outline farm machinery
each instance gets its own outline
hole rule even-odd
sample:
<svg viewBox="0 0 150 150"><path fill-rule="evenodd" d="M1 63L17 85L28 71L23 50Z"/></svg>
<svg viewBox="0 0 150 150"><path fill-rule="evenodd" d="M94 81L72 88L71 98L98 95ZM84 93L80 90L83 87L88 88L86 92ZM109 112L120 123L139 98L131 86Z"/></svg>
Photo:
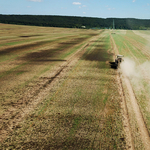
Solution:
<svg viewBox="0 0 150 150"><path fill-rule="evenodd" d="M121 55L116 55L116 56L115 62L116 68L120 67L120 64L123 60L124 62L123 57L125 56Z"/></svg>
<svg viewBox="0 0 150 150"><path fill-rule="evenodd" d="M113 62L109 62L111 67L111 68L118 69L119 68L122 61L124 61L123 58L125 56L121 55L116 55L115 61Z"/></svg>

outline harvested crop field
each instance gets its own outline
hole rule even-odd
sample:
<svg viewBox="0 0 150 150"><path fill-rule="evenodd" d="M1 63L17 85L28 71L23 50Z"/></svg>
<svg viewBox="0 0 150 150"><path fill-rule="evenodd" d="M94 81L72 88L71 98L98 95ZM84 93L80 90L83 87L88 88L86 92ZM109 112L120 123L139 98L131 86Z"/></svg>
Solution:
<svg viewBox="0 0 150 150"><path fill-rule="evenodd" d="M57 28L26 26L8 25L0 24L0 80L0 149L75 149L73 150L87 149L147 149L149 145L149 129L150 125L149 118L149 85L148 70L142 65L149 62L149 49L148 39L143 38L148 36L147 32L143 31L125 31L95 30L77 29ZM114 56L119 53L123 54L125 58L120 69L114 69L111 65L114 61ZM128 61L132 67L127 73L125 68ZM142 118L139 122L137 117ZM146 140L142 137L147 136ZM135 70L134 74L131 70ZM138 66L138 73L136 71ZM138 78L136 74L139 74Z"/></svg>

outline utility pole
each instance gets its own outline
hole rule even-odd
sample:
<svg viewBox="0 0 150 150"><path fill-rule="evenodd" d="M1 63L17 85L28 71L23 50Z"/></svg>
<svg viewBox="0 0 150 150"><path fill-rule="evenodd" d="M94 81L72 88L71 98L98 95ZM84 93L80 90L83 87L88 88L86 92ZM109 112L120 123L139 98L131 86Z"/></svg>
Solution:
<svg viewBox="0 0 150 150"><path fill-rule="evenodd" d="M113 29L115 29L115 23L113 18Z"/></svg>

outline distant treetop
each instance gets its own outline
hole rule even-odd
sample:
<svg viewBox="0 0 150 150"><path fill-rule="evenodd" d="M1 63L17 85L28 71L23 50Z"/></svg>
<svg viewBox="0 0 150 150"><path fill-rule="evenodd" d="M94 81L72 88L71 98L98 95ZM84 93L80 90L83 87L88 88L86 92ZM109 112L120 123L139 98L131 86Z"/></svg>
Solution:
<svg viewBox="0 0 150 150"><path fill-rule="evenodd" d="M82 17L68 16L61 16L35 15L0 15L0 23L12 24L23 25L43 26L48 27L56 27L75 28L85 28L90 29L88 28L97 29L105 29L103 28L112 29L115 24L115 29L122 29L139 30L143 30L150 29L150 19L143 19L125 18L105 18L107 19L101 18Z"/></svg>

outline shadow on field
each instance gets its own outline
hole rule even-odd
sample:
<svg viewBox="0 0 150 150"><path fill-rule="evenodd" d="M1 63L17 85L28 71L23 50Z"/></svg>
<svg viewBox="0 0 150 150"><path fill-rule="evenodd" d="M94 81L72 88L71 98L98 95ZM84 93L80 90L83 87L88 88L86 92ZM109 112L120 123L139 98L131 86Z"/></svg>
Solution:
<svg viewBox="0 0 150 150"><path fill-rule="evenodd" d="M109 60L110 59L110 55L112 54L108 54L106 49L105 49L101 46L100 46L96 48L89 53L84 55L83 59L93 61L100 61L105 62Z"/></svg>
<svg viewBox="0 0 150 150"><path fill-rule="evenodd" d="M63 46L64 45L74 45L79 44L86 40L87 39L89 38L87 37L83 38L76 38L71 40L73 41L62 42L59 44Z"/></svg>
<svg viewBox="0 0 150 150"><path fill-rule="evenodd" d="M32 141L27 143L23 143L22 146L26 148L24 149L41 149L41 148L45 150L47 150L54 149L52 150L65 149L63 150L68 149L73 150L84 149L88 148L90 145L88 144L92 142L89 139L80 137L81 138L75 137L70 140L68 139L63 139L63 140L62 142L60 137L58 137L54 139L52 138L46 139L48 140L42 139L42 143L41 141L37 142L32 142Z"/></svg>
<svg viewBox="0 0 150 150"><path fill-rule="evenodd" d="M42 59L40 60L39 58L38 62L49 62L62 61L62 62L67 60L59 59ZM36 59L35 61L37 61Z"/></svg>
<svg viewBox="0 0 150 150"><path fill-rule="evenodd" d="M117 64L116 66L115 62L109 62L109 63L111 67L111 68L116 69L117 69Z"/></svg>
<svg viewBox="0 0 150 150"><path fill-rule="evenodd" d="M92 34L86 34L90 36L95 36L100 35L98 33L94 33Z"/></svg>
<svg viewBox="0 0 150 150"><path fill-rule="evenodd" d="M21 35L23 36L18 36L21 37L26 38L31 37L42 36L44 35Z"/></svg>
<svg viewBox="0 0 150 150"><path fill-rule="evenodd" d="M64 40L64 36L63 38L61 37L53 40L39 41L33 43L29 43L28 45L28 43L23 45L17 45L19 46L15 45L11 47L7 48L6 48L0 51L0 55L4 55L13 53L26 51L32 49L33 51L33 49L38 47L41 46L46 45L44 44L49 44L55 41ZM70 45L71 48L71 45L79 44L87 39L92 36L95 36L93 35L89 35L89 37L76 38L73 36L70 37L70 39L71 41L59 43L58 41L58 45L59 44L63 47L65 45ZM39 36L43 36L41 35L23 35L19 37L29 38L27 37Z"/></svg>
<svg viewBox="0 0 150 150"><path fill-rule="evenodd" d="M56 57L61 54L64 53L76 45L84 41L85 40L87 39L85 38L77 38L72 41L70 42L63 42L58 45L58 47L52 49L48 49L37 51L39 52L34 52L26 54L27 55L21 58L21 59L29 61L37 62L52 61L66 61L64 60L55 58L55 59L52 58Z"/></svg>
<svg viewBox="0 0 150 150"><path fill-rule="evenodd" d="M27 137L26 135L23 136L28 138L23 138L24 141L21 140L17 145L22 147L25 149L57 149L67 149L76 150L81 149L92 148L94 144L92 145L95 135L95 133L100 132L102 132L102 127L98 127L98 125L96 122L97 120L98 119L90 115L88 116L84 116L73 114L69 114L63 115L59 113L58 113L54 115L50 115L42 117L37 117L35 124L33 128L32 133L27 133ZM94 140L95 144L101 142L99 141L95 141ZM43 124L42 120L43 121L45 122ZM32 116L33 118L36 116ZM90 135L89 137L87 136ZM109 140L111 139L106 139Z"/></svg>
<svg viewBox="0 0 150 150"><path fill-rule="evenodd" d="M115 112L114 110L113 113L108 116L106 120L103 116L96 117L92 115L65 114L57 113L53 115L36 116L32 115L28 119L26 123L27 123L25 128L27 132L20 128L16 128L15 133L14 133L10 135L12 139L10 142L8 137L8 144L6 140L4 144L3 142L3 147L10 145L12 149L17 147L19 149L43 149L47 150L52 149L56 150L59 149L68 149L72 150L85 149L109 149L117 144L122 145L122 139L116 141L116 137L117 138L119 139L118 135L113 135L113 129L117 128L116 127L116 122L112 121L108 128L107 120L114 120L113 115ZM18 134L19 132L24 134L22 135ZM28 125L30 121L31 126L28 126ZM24 131L20 131L18 130L22 130Z"/></svg>
<svg viewBox="0 0 150 150"><path fill-rule="evenodd" d="M122 150L124 145L124 136L120 138L120 134L115 134L123 128L116 130L116 127L118 127L118 118L116 118L116 112L118 115L118 109L119 105L118 103L119 99L114 98L112 99L111 93L110 96L111 104L108 96L106 103L103 103L103 99L99 99L97 96L98 103L95 96L92 100L90 98L86 99L81 99L84 103L72 102L72 99L68 100L61 99L57 101L56 98L53 98L41 105L40 109L35 113L28 115L24 120L24 122L20 123L20 126L16 126L7 139L2 145L3 149L9 148L14 149L24 149L22 150L31 149L41 149L46 150L55 149L53 150L62 149L78 150L85 149L112 149L117 146ZM105 114L93 112L93 108L94 110L104 110L105 106L107 106L107 110ZM66 111L73 106L79 111L74 111L67 114ZM115 93L114 86L109 86L114 91L110 91ZM92 110L90 105L95 103ZM55 103L58 103L57 108L55 108ZM64 114L64 111L61 110L66 110Z"/></svg>
<svg viewBox="0 0 150 150"><path fill-rule="evenodd" d="M4 55L18 52L22 52L27 51L32 49L32 50L41 46L44 46L45 44L49 44L55 41L63 40L65 38L60 37L62 38L58 38L54 40L39 41L36 42L36 41L33 43L31 43L27 44L29 43L22 45L17 45L19 46L15 45L11 47L7 48L6 48L0 51L0 55Z"/></svg>
<svg viewBox="0 0 150 150"><path fill-rule="evenodd" d="M20 52L19 51L21 52L26 51L32 48L33 49L42 45L50 43L52 41L40 41L42 42L38 42L24 45L16 46L15 46L8 48L5 49L0 51L0 55L4 55L9 54L16 52Z"/></svg>

